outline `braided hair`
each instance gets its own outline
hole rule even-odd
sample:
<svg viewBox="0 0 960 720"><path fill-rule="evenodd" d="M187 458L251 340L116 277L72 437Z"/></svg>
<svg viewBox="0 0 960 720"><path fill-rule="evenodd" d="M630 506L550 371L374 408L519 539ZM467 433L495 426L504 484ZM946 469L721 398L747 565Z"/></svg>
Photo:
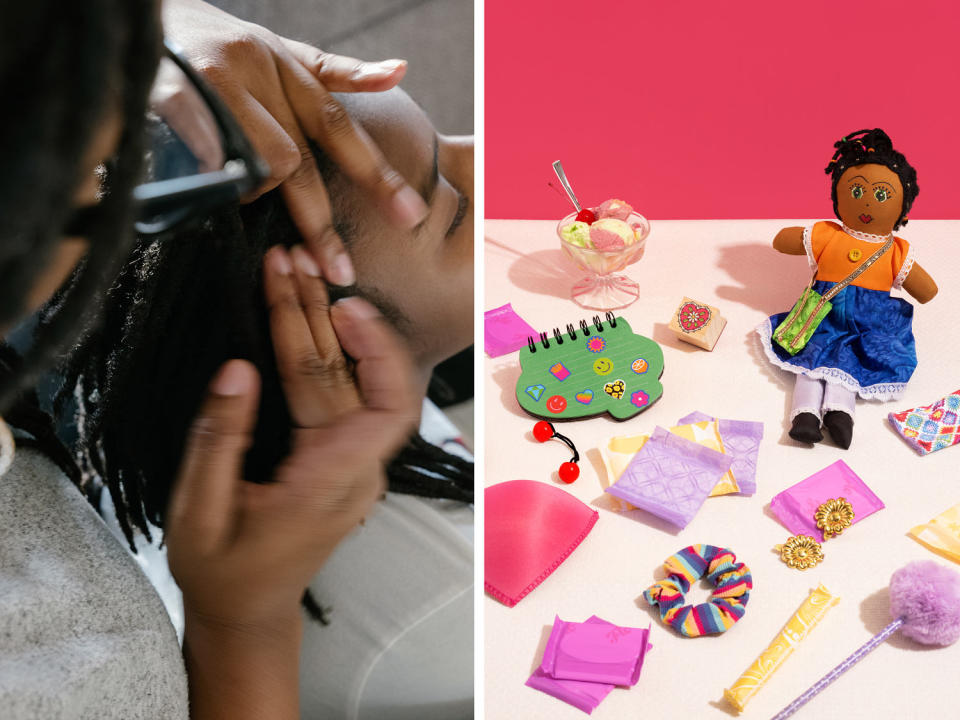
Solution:
<svg viewBox="0 0 960 720"><path fill-rule="evenodd" d="M825 169L825 173L832 176L831 196L835 215L839 218L837 188L840 178L848 168L864 164L876 164L886 166L897 174L903 189L903 202L900 216L893 227L894 231L907 224L907 215L919 192L916 170L909 164L904 155L893 148L891 139L881 128L859 130L844 137L833 144L836 150L830 162Z"/></svg>
<svg viewBox="0 0 960 720"><path fill-rule="evenodd" d="M95 318L95 301L109 284L130 242L132 209L131 190L140 172L145 106L160 55L162 38L157 6L153 0L92 0L80 4L35 0L27 3L4 2L0 27L0 95L12 103L7 112L0 113L0 156L4 163L0 191L0 324L8 325L24 312L23 302L61 240L75 189L79 184L89 146L108 109L119 106L123 129L102 202L103 218L89 236L90 249L78 269L45 308L38 332L17 371L0 373L0 412L16 401L18 389L28 386ZM37 43L43 43L43 52L35 52Z"/></svg>
<svg viewBox="0 0 960 720"><path fill-rule="evenodd" d="M249 205L231 209L167 235L140 239L107 296L101 327L87 336L69 359L56 403L60 411L76 402L78 454L85 477L97 476L110 492L121 528L132 546L134 528L150 538L149 524L162 528L169 495L185 446L188 430L213 375L226 359L241 358L251 361L261 373L262 390L253 443L245 461L245 479L255 482L268 482L276 465L289 453L291 420L271 344L268 311L263 301L262 256L274 243L289 246L302 241L278 192L270 192ZM473 502L473 464L415 437L387 467L389 491ZM353 230L348 221L338 222L337 231L349 242ZM331 288L331 301L344 294L341 289Z"/></svg>

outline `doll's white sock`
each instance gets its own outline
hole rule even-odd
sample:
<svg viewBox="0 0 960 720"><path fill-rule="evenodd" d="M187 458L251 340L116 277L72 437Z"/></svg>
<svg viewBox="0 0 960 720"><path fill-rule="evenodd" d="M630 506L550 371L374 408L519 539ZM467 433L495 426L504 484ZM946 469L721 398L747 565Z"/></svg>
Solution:
<svg viewBox="0 0 960 720"><path fill-rule="evenodd" d="M824 403L824 384L821 380L812 379L799 373L796 377L790 419L791 423L800 413L810 413L818 418L822 418L821 409Z"/></svg>
<svg viewBox="0 0 960 720"><path fill-rule="evenodd" d="M823 413L836 410L844 412L853 418L855 413L856 393L838 384L831 383L827 383L824 391L823 398L822 409Z"/></svg>

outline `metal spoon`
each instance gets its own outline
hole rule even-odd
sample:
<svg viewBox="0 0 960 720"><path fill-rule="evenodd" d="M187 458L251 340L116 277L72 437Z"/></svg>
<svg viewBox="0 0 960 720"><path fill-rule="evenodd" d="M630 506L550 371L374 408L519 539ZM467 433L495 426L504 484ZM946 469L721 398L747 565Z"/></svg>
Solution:
<svg viewBox="0 0 960 720"><path fill-rule="evenodd" d="M582 207L574 193L566 177L561 161L558 160L553 163L553 168L561 184L570 200L579 214L582 210Z"/></svg>

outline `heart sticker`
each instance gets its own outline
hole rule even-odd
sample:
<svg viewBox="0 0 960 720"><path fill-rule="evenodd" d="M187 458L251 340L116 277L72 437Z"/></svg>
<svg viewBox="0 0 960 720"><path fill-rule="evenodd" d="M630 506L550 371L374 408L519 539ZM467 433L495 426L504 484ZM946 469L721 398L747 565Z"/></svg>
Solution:
<svg viewBox="0 0 960 720"><path fill-rule="evenodd" d="M575 398L580 403L587 405L592 401L593 397L593 392L591 389L587 389L580 392L576 393Z"/></svg>
<svg viewBox="0 0 960 720"><path fill-rule="evenodd" d="M621 378L615 381L604 385L604 392L617 399L621 399L625 392L625 383Z"/></svg>
<svg viewBox="0 0 960 720"><path fill-rule="evenodd" d="M691 301L682 305L678 313L678 319L680 327L684 332L691 333L695 333L705 326L710 320L711 316L711 312L709 308Z"/></svg>

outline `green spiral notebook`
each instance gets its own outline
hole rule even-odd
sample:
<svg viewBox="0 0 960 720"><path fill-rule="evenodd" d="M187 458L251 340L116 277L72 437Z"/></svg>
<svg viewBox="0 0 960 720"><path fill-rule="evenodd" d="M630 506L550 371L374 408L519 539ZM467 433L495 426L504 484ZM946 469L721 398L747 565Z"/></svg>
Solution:
<svg viewBox="0 0 960 720"><path fill-rule="evenodd" d="M628 419L648 408L662 395L663 388L660 382L664 367L662 348L651 339L634 333L625 319L606 312L606 322L596 315L591 324L581 319L579 329L568 323L565 333L555 328L551 337L547 332L541 332L538 338L528 337L528 347L519 351L521 374L516 387L516 396L521 407L532 415L548 419L573 419L608 413L616 419Z"/></svg>

